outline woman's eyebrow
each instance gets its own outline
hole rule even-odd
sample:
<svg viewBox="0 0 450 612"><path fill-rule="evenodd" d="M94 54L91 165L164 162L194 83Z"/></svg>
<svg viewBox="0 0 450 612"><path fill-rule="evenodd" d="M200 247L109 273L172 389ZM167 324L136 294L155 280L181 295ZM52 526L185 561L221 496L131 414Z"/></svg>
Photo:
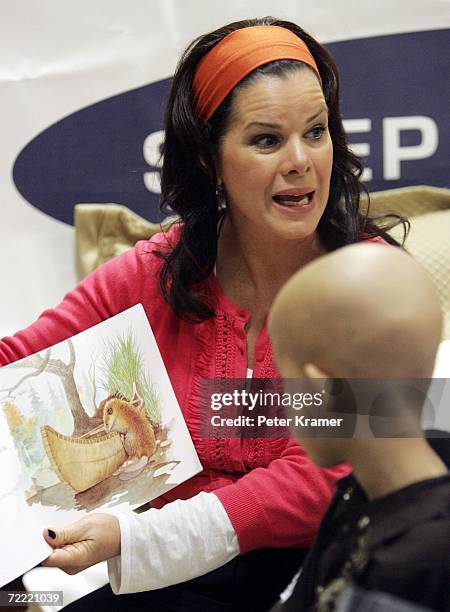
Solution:
<svg viewBox="0 0 450 612"><path fill-rule="evenodd" d="M275 123L257 121L253 121L245 125L244 129L248 129L255 126L259 127L263 127L273 129L281 129L283 125ZM322 105L319 110L307 119L306 124L314 120L324 112L328 113L328 108L326 105Z"/></svg>
<svg viewBox="0 0 450 612"><path fill-rule="evenodd" d="M263 127L274 129L281 129L281 124L272 123L266 122L252 121L254 122L251 122L245 126L245 129L247 129L254 126Z"/></svg>
<svg viewBox="0 0 450 612"><path fill-rule="evenodd" d="M310 117L308 118L306 122L308 123L311 121L312 121L322 114L324 112L326 112L328 115L328 108L325 104L321 106L321 107L317 112Z"/></svg>

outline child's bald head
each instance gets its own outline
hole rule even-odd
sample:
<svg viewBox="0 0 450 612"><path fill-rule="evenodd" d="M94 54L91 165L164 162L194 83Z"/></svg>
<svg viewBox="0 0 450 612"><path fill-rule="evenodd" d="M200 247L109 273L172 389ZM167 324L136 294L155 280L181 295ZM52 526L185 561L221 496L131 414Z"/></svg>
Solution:
<svg viewBox="0 0 450 612"><path fill-rule="evenodd" d="M271 309L269 325L278 367L285 378L325 377L351 379L356 378L377 380L429 378L432 373L436 351L441 335L441 310L433 285L424 270L409 256L399 249L372 243L361 243L339 249L312 262L292 277L279 293ZM381 410L382 422L386 408L390 412L388 422L389 437L307 437L300 427L294 433L317 464L325 468L345 461L360 471L367 461L367 453L377 462L382 457L394 457L404 449L419 448L421 406L412 405L409 398L400 393ZM401 440L396 437L398 431L413 437ZM326 406L327 411L337 409L336 404ZM377 415L371 413L371 428Z"/></svg>
<svg viewBox="0 0 450 612"><path fill-rule="evenodd" d="M431 281L424 270L408 255L396 248L370 243L359 243L335 251L314 261L295 274L282 289L275 300L270 313L269 325L278 366L284 377L303 377L305 365L312 363L328 376L344 378L418 378L431 376L437 347L441 336L441 312L437 296Z"/></svg>

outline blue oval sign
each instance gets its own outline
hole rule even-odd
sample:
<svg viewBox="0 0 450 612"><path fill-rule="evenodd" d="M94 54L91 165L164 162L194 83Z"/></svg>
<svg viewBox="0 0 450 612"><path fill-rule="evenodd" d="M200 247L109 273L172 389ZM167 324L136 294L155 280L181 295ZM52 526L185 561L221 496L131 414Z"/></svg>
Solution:
<svg viewBox="0 0 450 612"><path fill-rule="evenodd" d="M78 111L52 125L32 140L21 152L14 163L13 178L17 189L28 202L45 213L68 224L73 224L73 208L76 203L121 203L143 216L156 222L163 218L158 208L159 203L157 175L153 192L148 189L153 173L158 174L158 144L155 140L156 151L150 153L145 145L148 135L161 133L165 102L170 85L169 79L120 94ZM146 157L156 165L150 166Z"/></svg>

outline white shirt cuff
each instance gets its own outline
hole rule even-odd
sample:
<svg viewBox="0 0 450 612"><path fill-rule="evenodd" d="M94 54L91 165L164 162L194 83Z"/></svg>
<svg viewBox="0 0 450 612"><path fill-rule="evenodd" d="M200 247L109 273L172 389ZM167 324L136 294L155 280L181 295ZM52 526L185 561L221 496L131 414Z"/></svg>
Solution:
<svg viewBox="0 0 450 612"><path fill-rule="evenodd" d="M108 571L111 587L115 595L157 589L189 580L207 573L225 564L239 554L239 546L237 536L229 518L219 499L212 493L202 492L188 500L177 500L158 510L153 508L139 515L131 511L117 516L120 524L121 536L121 555L108 560Z"/></svg>

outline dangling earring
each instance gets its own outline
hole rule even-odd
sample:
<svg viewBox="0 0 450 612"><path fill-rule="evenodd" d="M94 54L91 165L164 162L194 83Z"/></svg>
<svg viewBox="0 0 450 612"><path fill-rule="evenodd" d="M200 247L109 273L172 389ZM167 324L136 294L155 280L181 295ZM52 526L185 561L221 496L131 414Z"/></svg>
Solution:
<svg viewBox="0 0 450 612"><path fill-rule="evenodd" d="M215 192L218 208L219 210L225 208L226 206L226 192L224 187L222 183L221 183L216 186L216 190Z"/></svg>

